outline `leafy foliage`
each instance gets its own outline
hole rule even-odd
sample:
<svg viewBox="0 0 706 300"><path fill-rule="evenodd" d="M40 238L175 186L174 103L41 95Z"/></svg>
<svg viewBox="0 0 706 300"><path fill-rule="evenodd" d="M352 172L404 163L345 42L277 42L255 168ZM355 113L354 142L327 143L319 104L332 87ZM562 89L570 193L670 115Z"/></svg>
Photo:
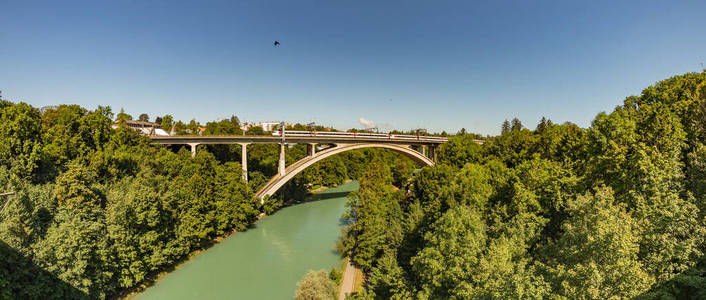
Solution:
<svg viewBox="0 0 706 300"><path fill-rule="evenodd" d="M333 280L329 278L329 273L324 270L321 270L316 272L312 271L308 272L301 281L297 284L298 288L293 297L298 300L330 300L336 298L337 286Z"/></svg>
<svg viewBox="0 0 706 300"><path fill-rule="evenodd" d="M367 274L366 290L358 298L393 299L522 299L526 298L577 299L699 299L704 297L706 234L706 178L706 76L706 72L681 75L660 82L644 90L641 95L629 97L611 113L598 113L590 128L584 129L570 123L556 124L543 117L535 131L526 130L517 119L503 122L501 135L486 139L484 145L475 145L471 135L458 134L440 149L439 164L413 175L406 197L390 197L382 184L361 184L359 198L351 208L351 214L357 217L346 233L347 250ZM376 243L370 243L365 231L378 230ZM383 176L372 176L378 181L392 182Z"/></svg>
<svg viewBox="0 0 706 300"><path fill-rule="evenodd" d="M36 272L8 274L14 267L0 269L0 286L25 286L28 290L2 288L1 298L112 298L136 286L187 257L191 252L210 246L215 239L235 231L246 231L261 212L271 214L284 204L283 198L303 198L312 187L337 185L361 175L373 157L379 157L381 164L401 166L392 175L403 185L412 173L411 160L384 151L365 149L328 158L297 177L279 195L266 199L263 206L252 194L277 172L279 145L252 145L248 147L250 174L249 183L242 181L239 145L208 145L200 148L195 158L184 148L169 149L150 145L149 139L122 125L133 118L122 110L116 117L117 128L113 128L112 111L105 107L89 110L76 105L62 105L39 110L27 104L0 101L0 187L17 191L0 216L0 237L9 254L7 262ZM194 120L186 124L166 115L156 121L180 134L243 135L237 116L216 122L208 122L204 128ZM289 165L307 155L306 145L296 145L286 150L286 161ZM138 119L145 121L149 117L143 113Z"/></svg>

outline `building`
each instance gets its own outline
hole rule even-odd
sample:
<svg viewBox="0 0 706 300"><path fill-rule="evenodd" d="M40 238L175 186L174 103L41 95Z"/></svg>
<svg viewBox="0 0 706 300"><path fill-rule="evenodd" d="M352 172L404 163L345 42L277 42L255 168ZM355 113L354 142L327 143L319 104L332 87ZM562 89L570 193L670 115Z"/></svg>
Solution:
<svg viewBox="0 0 706 300"><path fill-rule="evenodd" d="M249 128L254 127L261 127L264 131L269 132L273 131L278 130L281 123L282 122L263 122L247 123L247 122L241 124L241 129L246 132ZM291 126L293 124L289 123L284 124L287 126Z"/></svg>
<svg viewBox="0 0 706 300"><path fill-rule="evenodd" d="M151 122L140 121L130 120L125 120L124 125L129 128L135 129L139 133L143 135L154 136L152 135L161 136L169 136L170 134L163 130L160 124L155 123ZM121 121L116 120L111 127L115 129L119 127Z"/></svg>

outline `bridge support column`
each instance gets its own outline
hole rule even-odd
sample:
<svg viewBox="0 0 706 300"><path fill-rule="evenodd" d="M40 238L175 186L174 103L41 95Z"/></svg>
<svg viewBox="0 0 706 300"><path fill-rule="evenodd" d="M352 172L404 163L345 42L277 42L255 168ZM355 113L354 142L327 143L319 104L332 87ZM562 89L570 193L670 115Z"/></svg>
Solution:
<svg viewBox="0 0 706 300"><path fill-rule="evenodd" d="M316 153L316 144L312 144L314 143L308 145L308 155L310 156L314 156Z"/></svg>
<svg viewBox="0 0 706 300"><path fill-rule="evenodd" d="M281 143L280 152L279 165L278 172L280 176L284 176L285 174L285 144L283 143Z"/></svg>
<svg viewBox="0 0 706 300"><path fill-rule="evenodd" d="M248 177L247 156L247 143L241 143L241 159L242 175L242 179L246 182L248 182Z"/></svg>
<svg viewBox="0 0 706 300"><path fill-rule="evenodd" d="M419 146L421 151L422 155L427 156L427 150L426 150L428 146L426 145L421 145Z"/></svg>
<svg viewBox="0 0 706 300"><path fill-rule="evenodd" d="M192 153L192 157L195 157L196 153L197 145L198 147L199 143L188 143L188 144L190 147Z"/></svg>

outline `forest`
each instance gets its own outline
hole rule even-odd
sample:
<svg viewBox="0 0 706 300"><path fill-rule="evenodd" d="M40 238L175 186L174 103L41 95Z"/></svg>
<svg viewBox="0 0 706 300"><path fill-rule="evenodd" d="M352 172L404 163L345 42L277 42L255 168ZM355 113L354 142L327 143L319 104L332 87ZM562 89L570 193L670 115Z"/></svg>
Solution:
<svg viewBox="0 0 706 300"><path fill-rule="evenodd" d="M588 129L570 123L556 124L544 118L534 129L524 128L518 120L503 122L501 135L487 139L483 145L474 144L472 135L456 134L441 148L438 165L425 168L401 185L394 180L389 165L376 161L360 176L360 190L349 200L347 218L351 220L339 245L366 274L365 290L354 297L363 299L706 299L706 136L706 72L674 76L644 89L640 95L628 97L611 112L598 113Z"/></svg>
<svg viewBox="0 0 706 300"><path fill-rule="evenodd" d="M122 110L116 116L108 106L91 110L75 105L63 105L38 109L25 103L0 100L0 192L16 191L9 199L0 199L0 278L0 299L101 299L122 297L147 285L161 272L168 271L195 253L212 245L215 239L249 228L261 213L271 214L287 200L302 199L313 187L337 185L359 176L373 157L381 158L396 169L397 178L408 178L413 170L412 161L375 149L355 151L332 157L301 173L276 196L266 200L264 207L252 194L277 171L279 145L252 145L248 147L250 175L248 183L241 179L240 146L212 145L201 148L194 159L186 148L151 146L149 139L122 125L115 129L110 126L133 118ZM206 123L204 135L242 134L237 116L226 120ZM195 128L202 126L194 121L186 124L167 115L157 119L168 131L173 125L179 134L195 134ZM306 155L306 145L296 145L286 151L288 164ZM264 134L259 126L245 134ZM140 115L139 120L148 120L147 115Z"/></svg>
<svg viewBox="0 0 706 300"><path fill-rule="evenodd" d="M436 166L416 169L410 160L382 150L358 150L331 157L300 174L281 193L261 206L252 194L276 171L278 145L249 145L249 182L241 180L240 146L214 145L201 148L194 159L186 148L153 146L147 138L126 127L111 128L112 123L133 118L122 111L116 115L106 106L91 110L73 104L39 109L25 103L0 100L0 191L17 191L0 205L0 299L101 299L121 297L148 284L159 272L167 271L196 252L213 244L215 239L249 228L261 213L271 214L287 200L302 198L314 187L336 185L353 178L360 181L360 190L350 197L345 218L350 219L338 246L366 275L365 289L354 297L362 299L706 299L706 72L685 74L663 80L628 98L611 112L599 113L588 128L542 119L535 129L525 128L518 119L501 124L501 135L486 138L482 146L473 141L480 136L462 130L441 148ZM205 127L203 134L264 134L258 129L241 132L237 117L205 124L180 122L167 115L158 118L167 131L173 126L179 134L193 134L198 127ZM287 149L287 164L307 155L304 144Z"/></svg>

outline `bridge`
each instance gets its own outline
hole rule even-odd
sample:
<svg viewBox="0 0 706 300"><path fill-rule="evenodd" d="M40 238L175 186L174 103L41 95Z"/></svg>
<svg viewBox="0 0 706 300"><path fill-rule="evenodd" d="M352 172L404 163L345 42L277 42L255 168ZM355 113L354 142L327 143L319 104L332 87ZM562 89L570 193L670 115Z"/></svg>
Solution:
<svg viewBox="0 0 706 300"><path fill-rule="evenodd" d="M242 148L241 155L242 177L244 181L248 181L247 156L247 146L251 144L280 144L278 173L259 190L255 194L262 202L266 196L272 195L296 175L317 162L330 156L355 149L370 148L379 148L391 150L403 154L422 166L431 166L435 163L438 146L448 141L444 138L420 136L377 134L294 132L286 132L282 133L276 132L269 136L149 136L153 143L165 145L188 145L194 157L199 145L220 144L239 144ZM285 147L290 144L308 144L308 155L287 167L285 165ZM330 146L320 152L316 151L319 144Z"/></svg>

